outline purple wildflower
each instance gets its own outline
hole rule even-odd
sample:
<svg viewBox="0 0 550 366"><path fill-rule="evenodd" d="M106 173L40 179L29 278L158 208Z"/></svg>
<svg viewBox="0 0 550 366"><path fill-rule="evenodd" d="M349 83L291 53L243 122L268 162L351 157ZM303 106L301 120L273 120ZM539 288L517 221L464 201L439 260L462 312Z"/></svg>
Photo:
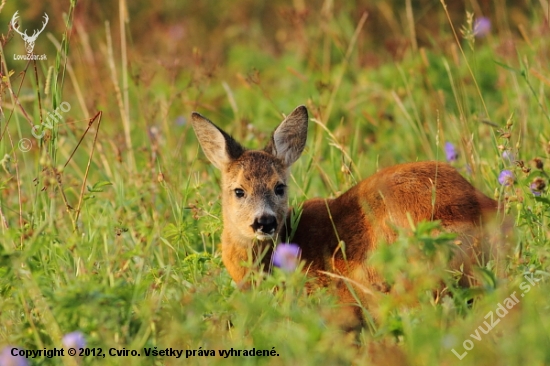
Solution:
<svg viewBox="0 0 550 366"><path fill-rule="evenodd" d="M301 250L299 246L295 244L283 244L285 243L277 245L275 249L273 256L273 264L278 267L288 272L291 272L295 270L299 263L300 258Z"/></svg>
<svg viewBox="0 0 550 366"><path fill-rule="evenodd" d="M5 366L28 366L28 363L26 359L18 354L19 349L11 346L5 346L0 353L0 365ZM13 349L13 354L12 352Z"/></svg>
<svg viewBox="0 0 550 366"><path fill-rule="evenodd" d="M447 161L452 162L456 161L457 160L459 155L457 150L455 146L450 142L447 142L446 141L444 150L445 148L446 157Z"/></svg>
<svg viewBox="0 0 550 366"><path fill-rule="evenodd" d="M479 37L477 38L482 38L489 34L491 30L491 22L488 18L484 17L481 17L476 19L474 23L473 32L474 36Z"/></svg>
<svg viewBox="0 0 550 366"><path fill-rule="evenodd" d="M77 349L86 347L86 342L83 334L79 331L75 331L65 335L62 339L62 343L65 348L73 348Z"/></svg>
<svg viewBox="0 0 550 366"><path fill-rule="evenodd" d="M515 180L514 174L509 170L503 170L500 174L498 178L498 180L500 184L505 186L509 186L513 184Z"/></svg>

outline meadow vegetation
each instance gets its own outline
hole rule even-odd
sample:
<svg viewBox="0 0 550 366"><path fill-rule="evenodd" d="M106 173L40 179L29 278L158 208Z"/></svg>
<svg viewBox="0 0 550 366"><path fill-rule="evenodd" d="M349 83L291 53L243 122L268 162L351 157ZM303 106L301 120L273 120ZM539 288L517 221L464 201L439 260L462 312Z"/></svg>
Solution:
<svg viewBox="0 0 550 366"><path fill-rule="evenodd" d="M36 358L30 364L226 365L341 364L411 365L550 364L549 233L550 203L547 190L550 149L550 37L548 1L458 1L451 4L434 0L334 2L293 0L216 2L212 1L40 1L1 2L0 205L0 350L8 345L32 351L63 346L63 336L76 331L83 335L88 348L138 350L141 357ZM435 225L426 222L404 233L394 245L380 248L371 259L396 290L392 296L377 294L377 302L364 310L369 323L358 337L341 331L330 319L339 307L334 296L323 290L306 295L307 276L275 269L268 277L257 276L252 290L239 292L221 263L219 239L222 228L218 171L204 158L189 122L191 111L201 112L249 148L264 147L274 127L299 104L307 105L311 118L307 149L292 168L291 206L312 197L334 197L383 167L410 161L447 160L480 190L500 201L515 227L507 242L503 266L490 262L479 268L480 286L466 290L453 286L453 274L445 271L442 256L453 237L434 235ZM9 21L17 9L25 29L38 28L46 11L50 22L36 42L35 54L47 54L47 61L13 60L13 54L25 54L23 39L9 29ZM218 350L254 350L276 350L277 356L220 357ZM183 358L145 356L144 349L184 349ZM443 282L452 296L433 297L432 289ZM65 102L71 107L58 118L47 118ZM216 356L198 356L198 350L215 350ZM186 351L197 351L186 360Z"/></svg>

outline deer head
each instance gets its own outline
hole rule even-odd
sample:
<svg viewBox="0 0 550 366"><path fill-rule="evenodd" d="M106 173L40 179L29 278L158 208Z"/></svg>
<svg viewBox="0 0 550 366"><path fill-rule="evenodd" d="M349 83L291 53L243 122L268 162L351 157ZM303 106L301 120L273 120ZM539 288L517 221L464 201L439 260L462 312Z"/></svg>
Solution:
<svg viewBox="0 0 550 366"><path fill-rule="evenodd" d="M203 150L208 158L221 172L223 214L224 218L224 235L231 236L232 240L243 245L256 241L266 241L275 240L283 225L288 209L287 186L290 166L297 160L305 146L307 137L308 115L305 106L299 106L274 130L271 140L263 150L247 150L226 133L204 117L197 113L192 113L192 125Z"/></svg>
<svg viewBox="0 0 550 366"><path fill-rule="evenodd" d="M18 17L18 11L16 11L12 18L10 23L15 32L21 35L25 43L25 47L28 54L32 54L35 44L35 42L38 36L44 29L47 24L49 19L47 14L45 12L44 17L45 21L42 23L43 27L39 31L35 30L31 36L27 35L27 29L23 33L17 28L20 28L16 24L16 20Z"/></svg>

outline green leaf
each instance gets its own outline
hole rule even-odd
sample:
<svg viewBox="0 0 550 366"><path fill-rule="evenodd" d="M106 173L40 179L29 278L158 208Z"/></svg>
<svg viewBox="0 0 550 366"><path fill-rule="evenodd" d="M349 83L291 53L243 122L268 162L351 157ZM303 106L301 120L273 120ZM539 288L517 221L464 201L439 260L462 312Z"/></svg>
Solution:
<svg viewBox="0 0 550 366"><path fill-rule="evenodd" d="M542 197L536 196L534 197L535 201L544 203L545 204L550 206L550 199L547 197Z"/></svg>
<svg viewBox="0 0 550 366"><path fill-rule="evenodd" d="M100 181L93 185L93 187L87 186L89 192L103 192L103 191L102 187L112 185L112 183L108 181Z"/></svg>
<svg viewBox="0 0 550 366"><path fill-rule="evenodd" d="M500 66L507 70L508 70L515 73L519 73L520 71L513 68L505 64L498 61L494 60L495 63Z"/></svg>

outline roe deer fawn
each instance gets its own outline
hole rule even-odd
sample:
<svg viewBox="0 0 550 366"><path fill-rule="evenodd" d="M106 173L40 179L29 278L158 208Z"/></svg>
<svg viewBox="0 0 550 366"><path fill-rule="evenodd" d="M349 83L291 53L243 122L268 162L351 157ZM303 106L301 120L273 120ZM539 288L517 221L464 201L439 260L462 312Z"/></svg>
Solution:
<svg viewBox="0 0 550 366"><path fill-rule="evenodd" d="M497 210L497 202L477 190L452 167L443 162L418 162L398 165L384 169L359 183L336 199L311 199L304 202L299 222L292 239L301 249L301 259L306 262L306 267L322 285L335 284L341 302L351 304L355 302L346 284L327 276L325 272L332 272L362 285L384 284L366 263L369 253L379 243L391 243L396 237L394 227L410 227L409 217L416 223L425 220L440 220L443 229L457 234L463 244L453 260L455 269L462 268L464 275L461 281L466 286L471 274L471 266L477 255L475 247L481 225L488 222ZM222 204L223 214L222 259L231 277L241 285L249 270L241 265L264 251L263 265L269 269L272 246L286 240L290 227L287 190L290 166L299 158L306 144L308 121L307 108L299 105L274 131L270 141L263 150L247 150L225 132L197 113L192 113L192 126L207 158L221 171ZM351 312L348 326L355 327L362 320L359 307L347 307ZM345 256L339 248L339 239L345 243Z"/></svg>

